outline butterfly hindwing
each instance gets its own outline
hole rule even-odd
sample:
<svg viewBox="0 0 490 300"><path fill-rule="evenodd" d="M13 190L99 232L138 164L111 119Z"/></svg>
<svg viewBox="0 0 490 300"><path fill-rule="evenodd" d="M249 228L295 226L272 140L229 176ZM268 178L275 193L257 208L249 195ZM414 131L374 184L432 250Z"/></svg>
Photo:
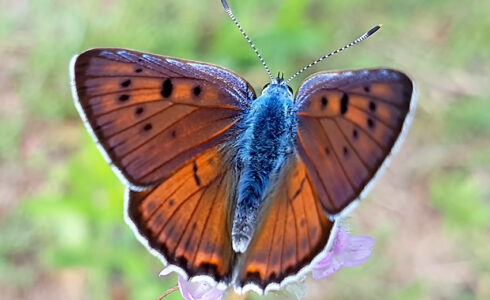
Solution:
<svg viewBox="0 0 490 300"><path fill-rule="evenodd" d="M396 142L401 139L404 130L411 119L415 102L413 83L407 76L398 71L382 69L349 71L337 73L319 73L307 79L299 89L296 98L296 105L298 113L298 138L296 147L307 168L324 208L329 215L337 215L363 195L370 183L382 168L385 161L396 148Z"/></svg>
<svg viewBox="0 0 490 300"><path fill-rule="evenodd" d="M264 200L264 209L261 216L261 221L258 225L251 242L239 265L236 287L241 292L251 289L261 293L268 290L278 288L291 277L305 275L301 271L313 261L326 247L335 225L329 220L324 212L321 204L304 163L296 157L291 157L283 170L277 183Z"/></svg>
<svg viewBox="0 0 490 300"><path fill-rule="evenodd" d="M232 170L226 168L225 160L216 147L207 150L188 163L168 179L153 189L141 192L129 191L127 198L126 210L128 221L137 235L143 238L143 243L161 256L170 264L176 266L185 272L187 276L207 275L215 280L226 284L230 283L235 254L232 249L229 223L231 200L229 196L234 187Z"/></svg>
<svg viewBox="0 0 490 300"><path fill-rule="evenodd" d="M139 189L152 186L167 178L187 162L203 151L223 143L226 138L226 132L235 125L249 105L249 101L255 98L254 91L247 82L234 73L213 65L119 49L93 49L79 55L72 60L72 67L73 92L76 104L89 129L94 135L107 160L112 164L120 177L134 189Z"/></svg>

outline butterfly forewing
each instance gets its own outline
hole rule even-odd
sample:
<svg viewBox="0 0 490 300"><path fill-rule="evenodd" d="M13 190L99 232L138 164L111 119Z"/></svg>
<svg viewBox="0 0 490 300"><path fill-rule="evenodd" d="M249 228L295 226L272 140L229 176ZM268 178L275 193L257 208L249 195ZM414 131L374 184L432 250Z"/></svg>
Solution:
<svg viewBox="0 0 490 300"><path fill-rule="evenodd" d="M348 71L339 73L319 73L306 80L300 88L296 97L296 107L298 112L297 143L296 147L308 170L326 212L331 215L337 215L362 195L368 185L382 168L383 164L395 148L396 141L401 140L403 130L408 126L415 103L414 91L412 81L403 73L392 70L371 70Z"/></svg>
<svg viewBox="0 0 490 300"><path fill-rule="evenodd" d="M134 189L153 186L168 177L190 160L203 151L223 143L227 137L227 133L239 120L255 96L254 91L247 82L235 74L222 68L212 65L120 49L95 49L82 53L72 61L72 73L75 101L90 130L94 135L104 154L124 181Z"/></svg>

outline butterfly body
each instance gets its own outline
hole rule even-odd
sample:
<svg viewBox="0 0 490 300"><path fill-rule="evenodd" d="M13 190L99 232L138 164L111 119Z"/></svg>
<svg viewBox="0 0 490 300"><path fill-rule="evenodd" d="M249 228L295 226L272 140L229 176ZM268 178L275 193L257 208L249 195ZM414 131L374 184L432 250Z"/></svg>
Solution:
<svg viewBox="0 0 490 300"><path fill-rule="evenodd" d="M292 94L285 84L270 84L254 102L244 118L244 131L238 139L236 145L238 151L237 162L239 177L237 203L234 216L232 234L234 251L244 253L252 237L256 222L265 194L280 172L288 157L293 154L293 142L295 138L297 119L294 109Z"/></svg>

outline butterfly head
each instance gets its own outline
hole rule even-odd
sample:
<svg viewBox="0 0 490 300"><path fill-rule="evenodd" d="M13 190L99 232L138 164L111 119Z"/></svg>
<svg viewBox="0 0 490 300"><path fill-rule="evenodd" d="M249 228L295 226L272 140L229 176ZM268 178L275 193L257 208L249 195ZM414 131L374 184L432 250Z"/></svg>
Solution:
<svg viewBox="0 0 490 300"><path fill-rule="evenodd" d="M288 85L284 79L284 74L279 73L277 77L270 82L263 86L262 95L267 94L276 94L279 96L283 96L288 98L292 98L293 96L293 89Z"/></svg>

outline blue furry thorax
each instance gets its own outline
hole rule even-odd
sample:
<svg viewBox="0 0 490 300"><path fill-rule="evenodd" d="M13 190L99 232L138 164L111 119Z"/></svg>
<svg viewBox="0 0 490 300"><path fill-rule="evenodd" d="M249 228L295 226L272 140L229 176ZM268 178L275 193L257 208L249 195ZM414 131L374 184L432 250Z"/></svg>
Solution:
<svg viewBox="0 0 490 300"><path fill-rule="evenodd" d="M278 168L283 162L288 153L291 153L293 148L292 141L294 137L296 122L296 116L293 112L294 106L292 95L288 90L287 86L280 84L271 84L263 91L262 95L255 100L243 120L243 127L244 131L237 143L238 153L237 158L240 166L245 167L258 162L260 165L252 167L260 169L268 174Z"/></svg>
<svg viewBox="0 0 490 300"><path fill-rule="evenodd" d="M245 249L248 242L239 240L251 238L259 211L266 191L284 165L288 157L294 153L293 142L296 137L296 129L297 119L294 109L293 97L289 87L280 83L272 83L264 89L261 96L252 102L251 108L244 117L242 125L243 131L236 144L237 150L236 163L239 175L237 204L235 212L234 224L232 232L235 250ZM239 245L246 244L244 247Z"/></svg>

